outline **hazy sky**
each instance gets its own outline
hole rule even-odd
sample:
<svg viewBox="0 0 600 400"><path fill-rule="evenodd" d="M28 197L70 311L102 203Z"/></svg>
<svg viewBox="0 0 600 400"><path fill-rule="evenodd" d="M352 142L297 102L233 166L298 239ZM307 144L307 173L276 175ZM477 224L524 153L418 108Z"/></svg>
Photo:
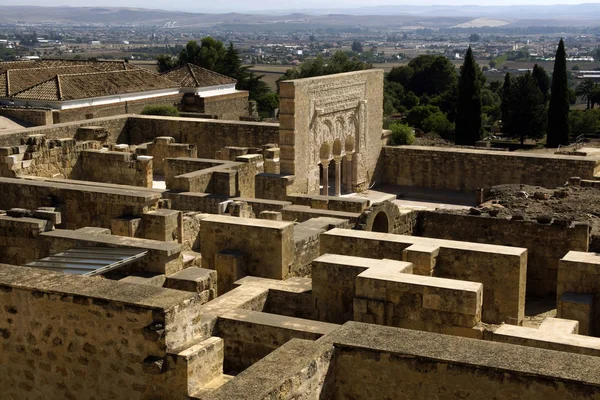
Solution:
<svg viewBox="0 0 600 400"><path fill-rule="evenodd" d="M137 7L176 10L200 12L240 12L273 9L285 9L350 8L365 6L388 5L401 5L405 4L416 5L465 5L476 4L480 6L491 5L536 4L534 5L565 4L599 3L599 0L557 0L553 1L543 0L466 0L422 0L418 1L396 0L377 0L373 1L355 0L255 0L251 1L245 0L223 0L219 1L195 0L171 0L167 1L161 0L90 0L85 2L80 0L0 0L0 6L5 5L25 5L94 7L98 6Z"/></svg>

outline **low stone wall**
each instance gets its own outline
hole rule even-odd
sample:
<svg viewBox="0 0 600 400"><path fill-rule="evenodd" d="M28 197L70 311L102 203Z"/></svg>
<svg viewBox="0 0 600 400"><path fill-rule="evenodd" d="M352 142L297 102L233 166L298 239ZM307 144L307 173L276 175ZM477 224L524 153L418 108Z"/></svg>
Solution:
<svg viewBox="0 0 600 400"><path fill-rule="evenodd" d="M322 344L300 339L293 339L288 342L238 375L234 379L212 392L201 396L201 400L264 399L275 398L281 400L314 399L329 399L324 389L329 380L330 365L334 350L330 343ZM256 381L261 381L257 386Z"/></svg>
<svg viewBox="0 0 600 400"><path fill-rule="evenodd" d="M62 139L48 140L43 136L32 136L21 140L21 146L4 147L0 148L0 176L11 177L25 176L54 177L69 179L80 176L79 162L81 153L86 150L102 148L100 143L95 141L76 142L75 139Z"/></svg>
<svg viewBox="0 0 600 400"><path fill-rule="evenodd" d="M261 148L263 144L274 143L279 143L279 124L269 123L241 122L186 118L146 116L136 116L131 118L128 131L130 144L139 144L153 141L154 138L161 136L173 136L178 143L196 144L198 157L211 159L216 157L218 151L227 146L236 146Z"/></svg>
<svg viewBox="0 0 600 400"><path fill-rule="evenodd" d="M0 384L5 398L12 399L36 398L65 398L90 399L100 398L127 399L170 398L173 393L180 393L186 389L177 386L176 371L167 367L168 352L192 342L198 335L196 329L200 314L192 294L180 291L52 272L31 268L0 265L0 340L3 350L3 361L0 365Z"/></svg>
<svg viewBox="0 0 600 400"><path fill-rule="evenodd" d="M173 105L177 106L181 101L182 95L177 93L177 95L158 97L132 101L127 101L118 103L68 109L64 110L58 110L53 112L53 120L55 124L85 120L88 119L101 118L125 114L140 114L147 105Z"/></svg>
<svg viewBox="0 0 600 400"><path fill-rule="evenodd" d="M525 294L527 266L527 249L521 248L445 240L342 229L333 229L321 235L321 253L342 254L349 256L409 261L413 263L416 273L452 279L483 283L483 299L482 322L498 324L503 322L520 325L524 318Z"/></svg>
<svg viewBox="0 0 600 400"><path fill-rule="evenodd" d="M128 143L128 137L127 128L129 115L117 115L112 117L102 118L43 126L21 129L0 133L0 146L19 146L21 141L31 135L45 135L47 140L56 139L74 138L80 126L103 126L108 134L107 141L110 143Z"/></svg>
<svg viewBox="0 0 600 400"><path fill-rule="evenodd" d="M22 208L29 209L36 209L40 207L56 207L62 214L62 227L69 229L76 229L88 226L110 228L112 219L125 215L132 217L141 215L148 211L157 208L162 194L156 191L141 188L135 191L121 187L109 185L89 186L80 182L66 183L38 181L7 178L0 178L0 209Z"/></svg>
<svg viewBox="0 0 600 400"><path fill-rule="evenodd" d="M354 321L441 333L468 336L472 334L473 328L481 321L482 303L482 283L415 275L397 272L397 268L375 268L367 269L356 277L356 293L354 299Z"/></svg>
<svg viewBox="0 0 600 400"><path fill-rule="evenodd" d="M147 144L146 149L142 154L152 156L153 158L153 173L156 175L165 175L165 158L176 158L178 157L197 158L197 150L195 145L193 145L182 143L176 143L173 137L158 137L151 143Z"/></svg>
<svg viewBox="0 0 600 400"><path fill-rule="evenodd" d="M91 181L151 188L153 183L153 161L151 157L143 156L138 156L133 153L112 151L94 150L86 150L81 153L80 174L81 179Z"/></svg>
<svg viewBox="0 0 600 400"><path fill-rule="evenodd" d="M507 184L525 184L553 188L561 186L571 177L577 176L583 179L590 179L600 171L600 158L513 152L502 152L419 146L401 146L399 147L384 147L382 154L383 173L381 175L384 184L470 192L474 192L479 188L489 188L496 185Z"/></svg>
<svg viewBox="0 0 600 400"><path fill-rule="evenodd" d="M560 318L566 318L580 321L580 326L583 328L581 333L600 337L600 256L596 253L587 253L575 251L571 251L560 260L558 266L557 298L558 302L558 313ZM585 295L590 298L587 303L572 304L570 308L566 308L566 297L570 295L580 296ZM578 303L575 300L568 303Z"/></svg>
<svg viewBox="0 0 600 400"><path fill-rule="evenodd" d="M243 253L243 262L247 271L251 275L275 279L284 279L289 276L294 256L293 223L215 215L207 218L202 221L200 234L203 268L219 270L217 263L217 253L226 250L233 250Z"/></svg>
<svg viewBox="0 0 600 400"><path fill-rule="evenodd" d="M29 125L34 126L39 126L52 125L53 123L52 111L43 109L28 109L22 108L4 107L0 107L0 115L17 119L24 122Z"/></svg>
<svg viewBox="0 0 600 400"><path fill-rule="evenodd" d="M527 294L534 296L554 295L556 293L558 261L571 250L587 252L589 247L589 227L585 224L568 225L557 223L545 224L529 221L519 221L480 216L460 215L449 213L420 211L416 232L419 236L508 246L525 247L528 251L527 278Z"/></svg>
<svg viewBox="0 0 600 400"><path fill-rule="evenodd" d="M598 399L600 391L600 379L596 371L599 364L598 358L568 353L410 330L382 327L367 324L349 323L329 337L335 349L330 375L334 376L333 393L324 398L335 400L350 399L360 400L394 398L433 398L441 400L452 400L466 396L476 399L489 398L491 394L507 399L537 400L541 398L573 400L578 399Z"/></svg>
<svg viewBox="0 0 600 400"><path fill-rule="evenodd" d="M240 91L236 93L200 98L203 105L203 113L217 116L220 120L229 120L238 121L240 117L249 115L248 91Z"/></svg>
<svg viewBox="0 0 600 400"><path fill-rule="evenodd" d="M218 336L222 337L225 342L225 350L224 369L225 373L239 373L293 338L311 340L316 340L338 328L337 325L253 311L236 309L224 314L218 317L216 328Z"/></svg>

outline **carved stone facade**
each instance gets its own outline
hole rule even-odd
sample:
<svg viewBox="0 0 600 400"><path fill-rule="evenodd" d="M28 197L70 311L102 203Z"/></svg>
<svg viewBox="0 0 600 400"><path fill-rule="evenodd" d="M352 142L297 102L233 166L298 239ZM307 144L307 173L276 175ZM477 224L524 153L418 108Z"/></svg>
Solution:
<svg viewBox="0 0 600 400"><path fill-rule="evenodd" d="M280 114L281 174L296 175L293 191L300 193L317 194L322 184L322 194L328 194L329 174L329 165L335 168L335 182L331 184L334 189L333 194L339 195L343 188L349 191L363 190L374 180L376 163L382 146L382 105L383 70L368 70L336 75L282 82L280 87L281 109Z"/></svg>

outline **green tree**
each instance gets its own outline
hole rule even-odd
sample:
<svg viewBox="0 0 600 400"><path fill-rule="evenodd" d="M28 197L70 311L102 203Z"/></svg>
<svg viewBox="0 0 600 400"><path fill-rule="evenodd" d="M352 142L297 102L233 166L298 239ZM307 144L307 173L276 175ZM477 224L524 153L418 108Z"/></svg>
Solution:
<svg viewBox="0 0 600 400"><path fill-rule="evenodd" d="M539 88L543 96L544 102L545 103L548 101L549 97L550 83L550 79L544 68L539 66L535 64L532 71L532 76L536 81Z"/></svg>
<svg viewBox="0 0 600 400"><path fill-rule="evenodd" d="M354 57L350 57L342 51L337 51L330 59L326 60L320 55L312 59L305 61L297 67L287 70L283 76L279 78L277 82L294 79L298 79L347 72L362 70L372 68L371 64L363 62Z"/></svg>
<svg viewBox="0 0 600 400"><path fill-rule="evenodd" d="M567 75L566 53L564 46L564 42L561 38L557 49L552 77L551 89L548 114L547 141L546 147L558 147L558 145L565 145L569 144L569 99Z"/></svg>
<svg viewBox="0 0 600 400"><path fill-rule="evenodd" d="M189 41L181 52L179 58L179 64L182 65L189 63L195 64L201 67L218 72L223 68L223 62L226 53L226 49L222 42L211 37L207 36L201 40L200 46L196 41Z"/></svg>
<svg viewBox="0 0 600 400"><path fill-rule="evenodd" d="M425 106L417 106L413 108L407 113L406 118L406 122L411 126L415 127L419 129L423 129L423 122L429 117L433 114L441 112L438 107L430 105Z"/></svg>
<svg viewBox="0 0 600 400"><path fill-rule="evenodd" d="M388 80L402 84L407 91L412 91L418 96L425 94L431 96L436 96L450 89L455 85L457 80L455 67L447 57L439 55L421 55L411 60L408 65L404 66L394 67L388 75Z"/></svg>
<svg viewBox="0 0 600 400"><path fill-rule="evenodd" d="M469 36L469 42L473 43L474 42L479 42L480 40L480 35L475 33L474 33Z"/></svg>
<svg viewBox="0 0 600 400"><path fill-rule="evenodd" d="M587 104L587 109L590 109L591 107L593 93L596 85L592 79L586 77L582 82L576 89L576 94L582 98Z"/></svg>
<svg viewBox="0 0 600 400"><path fill-rule="evenodd" d="M175 61L171 56L166 54L162 54L157 57L157 62L158 70L161 74L172 69L176 66L176 62Z"/></svg>
<svg viewBox="0 0 600 400"><path fill-rule="evenodd" d="M440 112L435 112L427 117L422 124L424 131L438 134L443 138L449 140L453 138L455 128L453 123L449 121L447 117L444 113Z"/></svg>
<svg viewBox="0 0 600 400"><path fill-rule="evenodd" d="M597 109L591 110L574 110L570 113L569 118L569 124L571 132L575 135L588 134L595 134L600 126L600 110Z"/></svg>
<svg viewBox="0 0 600 400"><path fill-rule="evenodd" d="M465 145L474 145L481 138L482 128L482 116L481 89L483 81L482 73L474 58L471 48L469 47L466 54L464 63L461 68L458 84L458 92L457 113L455 129L455 140L456 144Z"/></svg>
<svg viewBox="0 0 600 400"><path fill-rule="evenodd" d="M360 41L354 40L351 47L353 52L358 53L362 53L363 51L363 47Z"/></svg>
<svg viewBox="0 0 600 400"><path fill-rule="evenodd" d="M547 114L543 94L538 85L537 81L529 71L517 78L511 92L512 114L511 112L512 135L519 138L522 146L527 138L536 139L544 136L547 123Z"/></svg>
<svg viewBox="0 0 600 400"><path fill-rule="evenodd" d="M511 104L512 98L512 92L511 94L512 86L512 82L508 71L504 77L504 85L502 85L502 104L500 107L502 110L502 131L505 133L512 134L512 131L510 122L510 118L512 110Z"/></svg>

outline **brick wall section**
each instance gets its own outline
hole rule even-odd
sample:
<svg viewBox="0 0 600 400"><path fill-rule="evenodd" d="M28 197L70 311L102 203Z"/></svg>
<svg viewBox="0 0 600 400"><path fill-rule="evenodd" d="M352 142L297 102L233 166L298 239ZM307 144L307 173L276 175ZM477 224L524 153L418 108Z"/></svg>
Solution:
<svg viewBox="0 0 600 400"><path fill-rule="evenodd" d="M558 262L571 250L587 252L589 247L589 227L584 224L576 224L572 226L564 226L556 223L550 224L541 224L530 221L510 221L505 219L453 214L437 212L420 212L417 232L419 236L507 246L526 247L528 251L527 278L527 295L540 296L552 295L556 293Z"/></svg>
<svg viewBox="0 0 600 400"><path fill-rule="evenodd" d="M0 265L0 340L3 350L3 361L0 365L0 385L3 389L3 397L9 399L40 398L91 399L103 398L128 399L171 398L172 392L182 392L182 388L175 387L174 370L169 370L167 352L185 345L195 338L199 317L199 310L192 295L185 292L74 275L67 275L35 269ZM157 369L154 362L163 360L163 370Z"/></svg>
<svg viewBox="0 0 600 400"><path fill-rule="evenodd" d="M263 144L279 143L279 124L273 123L241 122L171 117L133 116L129 125L129 144L136 144L151 142L155 138L161 136L171 136L179 143L196 144L198 157L215 159L218 151L227 146L236 146L261 148Z"/></svg>
<svg viewBox="0 0 600 400"><path fill-rule="evenodd" d="M502 152L460 149L449 149L419 146L402 146L400 147L385 147L382 153L383 169L382 179L384 184L473 192L478 188L487 188L502 184L526 184L552 188L563 185L570 177L578 176L584 179L590 179L600 171L600 158L541 154L527 154L516 152Z"/></svg>

